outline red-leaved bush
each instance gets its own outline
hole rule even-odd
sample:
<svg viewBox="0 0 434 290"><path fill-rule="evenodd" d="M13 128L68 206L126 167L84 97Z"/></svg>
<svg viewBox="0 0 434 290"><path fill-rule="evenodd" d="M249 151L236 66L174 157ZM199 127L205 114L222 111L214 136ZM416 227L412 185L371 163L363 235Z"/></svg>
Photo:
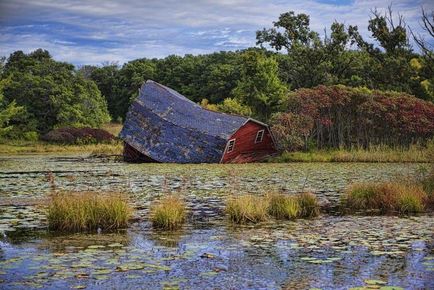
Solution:
<svg viewBox="0 0 434 290"><path fill-rule="evenodd" d="M278 139L283 140L290 134L297 136L305 142L312 141L320 148L332 148L356 146L365 148L371 145L385 144L392 146L408 146L415 143L423 143L434 136L434 104L404 93L376 91L372 91L364 88L353 88L338 85L334 86L320 86L310 89L300 89L288 96L286 112L275 115L272 119L272 129Z"/></svg>

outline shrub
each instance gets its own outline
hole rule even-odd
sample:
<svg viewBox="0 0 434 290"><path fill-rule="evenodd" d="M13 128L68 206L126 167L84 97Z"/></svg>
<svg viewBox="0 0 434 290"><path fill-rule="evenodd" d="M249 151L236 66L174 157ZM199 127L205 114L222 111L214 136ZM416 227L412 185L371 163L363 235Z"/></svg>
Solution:
<svg viewBox="0 0 434 290"><path fill-rule="evenodd" d="M119 193L110 193L106 194L94 192L63 192L52 194L51 196L47 211L47 216L49 228L53 230L68 231L85 231L94 230L100 228L103 230L111 230L126 227L132 214L132 210L125 196Z"/></svg>
<svg viewBox="0 0 434 290"><path fill-rule="evenodd" d="M265 197L250 195L244 195L242 196L232 197L227 200L225 210L228 215L230 220L235 223L242 224L250 222L255 223L267 220L268 218L269 198Z"/></svg>
<svg viewBox="0 0 434 290"><path fill-rule="evenodd" d="M62 143L67 144L79 144L79 145L113 141L116 138L111 134L103 129L87 128L76 128L69 127L65 128L61 128L55 129L42 136L42 140L50 142Z"/></svg>
<svg viewBox="0 0 434 290"><path fill-rule="evenodd" d="M423 211L428 200L427 195L421 186L414 184L392 183L366 183L362 184L355 184L350 187L345 194L342 201L344 206L347 210L349 209L366 211L373 210L379 211L381 213L385 213L398 212L402 214L414 213Z"/></svg>
<svg viewBox="0 0 434 290"><path fill-rule="evenodd" d="M301 211L300 204L299 206L298 198L295 196L286 195L282 194L271 194L269 197L270 205L269 203L268 213L272 216L278 219L294 219L298 217Z"/></svg>
<svg viewBox="0 0 434 290"><path fill-rule="evenodd" d="M183 200L178 197L172 196L167 196L162 199L156 204L151 207L151 219L153 227L166 230L172 230L180 228L184 222L186 218L186 206Z"/></svg>

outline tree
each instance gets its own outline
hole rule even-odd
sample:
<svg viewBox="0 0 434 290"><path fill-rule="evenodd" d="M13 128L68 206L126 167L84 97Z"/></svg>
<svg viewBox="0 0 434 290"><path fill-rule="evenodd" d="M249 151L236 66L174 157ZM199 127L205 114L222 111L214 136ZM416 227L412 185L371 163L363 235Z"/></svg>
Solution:
<svg viewBox="0 0 434 290"><path fill-rule="evenodd" d="M104 66L89 68L88 71L89 79L95 82L102 95L105 99L107 103L108 109L110 114L114 120L118 120L123 118L119 109L119 67L117 63L107 63L102 65Z"/></svg>
<svg viewBox="0 0 434 290"><path fill-rule="evenodd" d="M140 88L145 81L151 79L151 80L155 79L157 69L156 64L153 60L143 59L139 59L125 63L116 75L117 81L112 93L105 93L112 96L109 102L109 107L112 108L113 116L116 119L120 118L124 119L131 103L138 95Z"/></svg>
<svg viewBox="0 0 434 290"><path fill-rule="evenodd" d="M248 106L243 104L236 99L234 98L225 98L223 102L217 105L218 110L225 113L245 116L247 117L252 115L252 109Z"/></svg>
<svg viewBox="0 0 434 290"><path fill-rule="evenodd" d="M243 64L241 68L241 78L237 85L232 92L234 96L243 103L252 108L254 116L262 120L267 120L270 115L277 109L287 90L278 77L278 65L276 61L273 57L266 57L263 52L254 50L244 52L242 56Z"/></svg>
<svg viewBox="0 0 434 290"><path fill-rule="evenodd" d="M9 104L5 104L4 102L3 89L4 86L7 81L6 79L2 79L1 81L0 79L0 137L2 137L12 130L13 126L9 125L9 121L14 117L18 115L19 113L23 111L23 107L16 106L16 105L15 101L10 102Z"/></svg>
<svg viewBox="0 0 434 290"><path fill-rule="evenodd" d="M422 52L422 56L419 58L412 59L413 63L412 64L413 68L417 71L417 79L419 80L424 92L427 96L426 100L427 98L434 102L434 45L432 44L434 39L434 10L429 13L422 8L421 15L421 26L423 30L431 40L430 42L421 35L422 34L417 34L410 30L414 40Z"/></svg>
<svg viewBox="0 0 434 290"><path fill-rule="evenodd" d="M274 28L266 29L256 32L257 44L261 46L267 44L272 48L278 51L286 48L287 56L278 56L279 64L281 75L293 90L294 89L305 87L312 87L322 84L345 83L351 78L351 66L355 58L355 54L347 50L350 39L350 36L343 24L336 22L332 24L330 37L326 35L322 41L318 33L310 29L310 19L308 15L304 14L296 14L292 11L281 14L278 21L274 23Z"/></svg>
<svg viewBox="0 0 434 290"><path fill-rule="evenodd" d="M105 100L101 96L99 90L91 80L86 80L79 74L75 74L73 65L53 60L47 51L39 49L29 54L25 54L20 51L15 52L8 58L3 75L8 81L4 87L4 97L7 103L15 102L19 106L24 107L25 113L14 121L15 127L23 131L37 131L42 134L57 126L98 126L110 120Z"/></svg>

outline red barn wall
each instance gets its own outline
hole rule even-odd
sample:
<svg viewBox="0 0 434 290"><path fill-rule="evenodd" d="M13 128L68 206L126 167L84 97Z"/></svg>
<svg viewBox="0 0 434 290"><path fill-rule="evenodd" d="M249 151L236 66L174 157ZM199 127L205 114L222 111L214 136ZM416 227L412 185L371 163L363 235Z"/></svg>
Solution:
<svg viewBox="0 0 434 290"><path fill-rule="evenodd" d="M252 121L248 121L248 122L237 130L228 140L235 139L235 145L233 151L228 153L226 148L221 162L224 163L233 162L237 162L241 163L245 162L249 162L261 159L265 156L275 153L276 151L272 137L269 131L266 126L257 123ZM256 135L259 130L264 130L264 136L262 142L255 143Z"/></svg>

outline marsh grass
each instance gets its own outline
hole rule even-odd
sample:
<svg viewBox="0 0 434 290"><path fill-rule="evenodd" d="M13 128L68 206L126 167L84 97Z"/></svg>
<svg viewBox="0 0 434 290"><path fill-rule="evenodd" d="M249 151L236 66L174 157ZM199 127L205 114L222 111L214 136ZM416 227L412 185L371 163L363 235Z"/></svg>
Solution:
<svg viewBox="0 0 434 290"><path fill-rule="evenodd" d="M242 224L251 222L252 223L256 223L266 221L268 217L269 198L265 196L245 195L235 196L229 198L226 202L226 206L225 211L229 218L233 223Z"/></svg>
<svg viewBox="0 0 434 290"><path fill-rule="evenodd" d="M121 193L76 192L61 192L57 193L52 193L48 201L47 214L49 229L54 230L75 232L95 230L99 228L103 230L112 230L127 227L128 221L131 217L133 211L125 195Z"/></svg>
<svg viewBox="0 0 434 290"><path fill-rule="evenodd" d="M151 206L151 219L153 227L156 228L166 230L174 230L180 228L186 220L186 216L187 212L185 203L180 197L170 195L163 198L156 203Z"/></svg>
<svg viewBox="0 0 434 290"><path fill-rule="evenodd" d="M285 219L308 218L318 216L320 212L320 207L315 195L311 193L307 192L297 194L293 195L289 195L276 193L269 194L269 206L268 210L269 214L277 219Z"/></svg>
<svg viewBox="0 0 434 290"><path fill-rule="evenodd" d="M385 183L369 183L353 184L346 192L342 200L342 204L346 212L353 210L360 211L372 211L382 213L391 213L396 212L402 214L407 214L423 212L428 202L428 196L420 185L412 183L395 183L387 182Z"/></svg>
<svg viewBox="0 0 434 290"><path fill-rule="evenodd" d="M269 202L268 213L277 219L294 219L298 217L301 211L297 196L274 193L269 195Z"/></svg>
<svg viewBox="0 0 434 290"><path fill-rule="evenodd" d="M392 148L382 145L376 146L372 146L368 149L352 148L354 149L324 150L315 150L311 152L284 152L279 156L271 158L267 161L281 163L290 162L433 162L430 156L431 142L428 147L413 145L408 148Z"/></svg>
<svg viewBox="0 0 434 290"><path fill-rule="evenodd" d="M297 201L298 203L300 208L299 217L306 218L310 218L318 216L320 213L320 206L316 197L313 193L308 192L304 192L297 195Z"/></svg>
<svg viewBox="0 0 434 290"><path fill-rule="evenodd" d="M122 142L118 141L114 141L110 143L91 144L79 145L73 145L51 144L46 142L40 141L7 141L9 142L0 144L0 154L15 154L38 153L89 153L93 155L121 155L123 150L123 146Z"/></svg>
<svg viewBox="0 0 434 290"><path fill-rule="evenodd" d="M234 223L240 224L251 223L256 223L268 220L269 217L273 217L277 219L288 220L299 218L308 218L317 216L321 210L314 194L310 193L303 193L290 195L279 193L270 193L264 196L247 195L233 196L227 200L225 210L230 220Z"/></svg>

